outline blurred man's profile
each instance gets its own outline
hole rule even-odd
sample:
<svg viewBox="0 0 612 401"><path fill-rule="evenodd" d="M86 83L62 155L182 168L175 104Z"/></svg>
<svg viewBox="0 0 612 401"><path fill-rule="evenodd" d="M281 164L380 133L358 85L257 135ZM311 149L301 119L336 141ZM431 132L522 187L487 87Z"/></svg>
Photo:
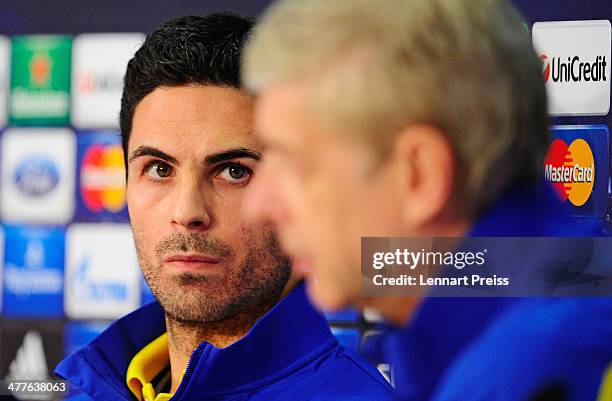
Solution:
<svg viewBox="0 0 612 401"><path fill-rule="evenodd" d="M347 306L372 306L400 327L383 341L383 349L395 369L396 386L405 400L532 400L536 399L595 400L612 356L612 299L468 299L362 298L360 290L360 237L567 236L593 235L597 232L573 226L549 185L542 180L542 166L549 140L546 96L540 63L521 18L508 2L495 0L451 1L286 0L275 3L266 13L244 52L243 82L256 96L255 130L267 152L243 206L251 216L277 225L282 246L306 272L309 295L322 309L333 310Z"/></svg>
<svg viewBox="0 0 612 401"><path fill-rule="evenodd" d="M93 400L137 399L141 401L184 400L261 400L358 399L393 400L392 388L375 369L368 366L356 355L339 344L331 332L324 317L309 304L302 285L292 276L290 259L281 252L273 227L244 220L241 210L244 194L257 170L263 150L252 133L253 100L240 86L239 63L242 47L252 27L252 21L232 14L218 13L203 17L182 17L168 22L150 34L127 66L120 115L120 123L127 174L127 202L140 266L157 302L145 306L118 321L87 346L61 362L55 373L83 391L82 397Z"/></svg>

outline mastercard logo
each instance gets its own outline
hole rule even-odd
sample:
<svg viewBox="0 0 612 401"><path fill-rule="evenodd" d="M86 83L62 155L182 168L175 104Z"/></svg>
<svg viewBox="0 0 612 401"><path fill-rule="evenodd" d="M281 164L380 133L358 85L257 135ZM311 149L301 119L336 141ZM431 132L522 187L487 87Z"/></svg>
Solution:
<svg viewBox="0 0 612 401"><path fill-rule="evenodd" d="M125 184L125 172L122 149L120 145L109 145L95 144L88 148L83 157L80 177L81 191L81 195L87 208L94 212L110 211L111 212L119 212L124 208L126 203Z"/></svg>
<svg viewBox="0 0 612 401"><path fill-rule="evenodd" d="M590 147L586 141L582 139L576 139L568 146L566 142L560 139L555 139L551 145L547 154L544 167L545 179L551 183L562 200L571 202L575 206L582 206L587 202L592 192L595 175L594 159L592 151Z"/></svg>
<svg viewBox="0 0 612 401"><path fill-rule="evenodd" d="M550 75L550 64L548 56L546 54L542 54L541 53L540 58L543 64L543 68L544 82L548 82Z"/></svg>

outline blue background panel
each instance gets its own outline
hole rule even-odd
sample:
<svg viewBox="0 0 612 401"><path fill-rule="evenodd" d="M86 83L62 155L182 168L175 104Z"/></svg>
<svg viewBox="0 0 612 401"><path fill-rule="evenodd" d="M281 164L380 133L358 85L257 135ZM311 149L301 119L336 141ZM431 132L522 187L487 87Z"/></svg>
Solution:
<svg viewBox="0 0 612 401"><path fill-rule="evenodd" d="M5 226L5 245L4 282L2 316L7 317L34 318L52 318L63 317L64 250L65 244L64 229L57 227L49 227Z"/></svg>

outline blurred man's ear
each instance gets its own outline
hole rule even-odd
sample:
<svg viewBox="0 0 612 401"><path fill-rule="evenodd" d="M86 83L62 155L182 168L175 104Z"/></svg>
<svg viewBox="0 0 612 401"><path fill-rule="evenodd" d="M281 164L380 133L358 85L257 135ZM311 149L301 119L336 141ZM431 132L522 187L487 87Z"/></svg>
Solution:
<svg viewBox="0 0 612 401"><path fill-rule="evenodd" d="M452 145L443 133L433 126L423 124L407 126L395 139L393 154L393 162L397 175L397 186L402 219L405 226L415 229L425 229L441 217L450 207L453 185L455 177L455 163Z"/></svg>

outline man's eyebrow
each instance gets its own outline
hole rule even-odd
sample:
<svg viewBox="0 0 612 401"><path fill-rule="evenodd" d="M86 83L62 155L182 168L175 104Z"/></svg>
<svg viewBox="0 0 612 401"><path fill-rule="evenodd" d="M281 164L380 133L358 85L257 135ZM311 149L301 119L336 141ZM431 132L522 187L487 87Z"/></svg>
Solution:
<svg viewBox="0 0 612 401"><path fill-rule="evenodd" d="M171 156L160 150L152 147L146 146L140 146L134 150L131 155L128 162L131 163L135 159L139 157L146 156L150 156L155 157L168 162L175 165L179 164L178 160L172 156Z"/></svg>
<svg viewBox="0 0 612 401"><path fill-rule="evenodd" d="M205 158L204 163L209 166L213 165L220 162L230 160L241 158L250 158L259 161L262 156L261 152L252 150L247 148L234 148L228 150L210 155Z"/></svg>

